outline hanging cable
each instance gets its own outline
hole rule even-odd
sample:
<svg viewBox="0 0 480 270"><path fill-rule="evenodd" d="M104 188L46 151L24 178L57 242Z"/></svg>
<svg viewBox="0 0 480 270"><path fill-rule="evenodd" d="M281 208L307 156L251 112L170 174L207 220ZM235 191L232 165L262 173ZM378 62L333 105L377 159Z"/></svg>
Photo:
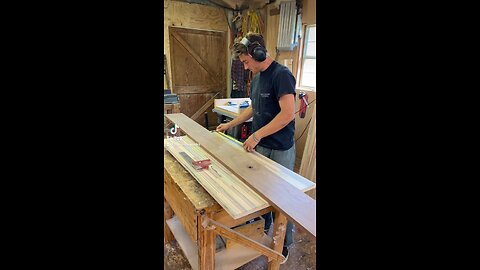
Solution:
<svg viewBox="0 0 480 270"><path fill-rule="evenodd" d="M315 99L313 100L309 103L306 105L308 106L317 100ZM300 110L296 112L294 113L297 114Z"/></svg>
<svg viewBox="0 0 480 270"><path fill-rule="evenodd" d="M295 143L301 138L307 129L312 119L311 117L307 124L305 128L301 134L295 141Z"/></svg>

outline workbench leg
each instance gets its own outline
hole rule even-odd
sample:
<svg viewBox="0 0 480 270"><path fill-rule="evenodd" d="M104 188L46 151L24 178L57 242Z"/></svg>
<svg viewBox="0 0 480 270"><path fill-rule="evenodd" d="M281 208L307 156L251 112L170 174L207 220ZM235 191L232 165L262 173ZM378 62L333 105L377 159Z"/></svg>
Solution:
<svg viewBox="0 0 480 270"><path fill-rule="evenodd" d="M204 221L204 216L199 216L198 221L198 246L199 252L198 251L199 260L198 258L199 266L199 270L215 270L215 262L216 240L216 236L214 230L208 230L203 227ZM212 218L212 215L206 215L210 218Z"/></svg>
<svg viewBox="0 0 480 270"><path fill-rule="evenodd" d="M279 211L277 211L279 210L275 211L274 225L273 234L273 244L272 249L276 251L282 253L285 238L287 223L287 219L285 215ZM281 262L274 260L273 260L268 263L268 270L279 270L280 268L280 264Z"/></svg>
<svg viewBox="0 0 480 270"><path fill-rule="evenodd" d="M168 203L164 197L164 244L167 243L168 243L174 239L174 237L167 224L166 221L167 220L173 217L173 211L169 204Z"/></svg>

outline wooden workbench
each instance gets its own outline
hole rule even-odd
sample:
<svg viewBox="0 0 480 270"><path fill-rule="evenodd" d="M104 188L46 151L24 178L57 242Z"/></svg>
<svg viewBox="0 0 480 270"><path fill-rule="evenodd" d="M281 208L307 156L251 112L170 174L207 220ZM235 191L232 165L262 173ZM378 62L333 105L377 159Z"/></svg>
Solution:
<svg viewBox="0 0 480 270"><path fill-rule="evenodd" d="M233 219L203 188L181 165L171 154L164 150L164 240L165 244L175 238L183 250L193 269L207 270L220 269L235 269L262 255L257 246L255 250L245 246L253 246L243 240L236 244L216 252L216 230L223 225L228 229L237 226L271 211L276 211L270 206L238 219ZM276 218L273 225L275 240L261 232L261 237L250 238L254 241L281 253L285 236L286 218L281 212L275 212ZM269 269L279 269L279 261L269 258ZM211 220L216 223L216 226L204 226ZM233 235L232 240L239 237Z"/></svg>

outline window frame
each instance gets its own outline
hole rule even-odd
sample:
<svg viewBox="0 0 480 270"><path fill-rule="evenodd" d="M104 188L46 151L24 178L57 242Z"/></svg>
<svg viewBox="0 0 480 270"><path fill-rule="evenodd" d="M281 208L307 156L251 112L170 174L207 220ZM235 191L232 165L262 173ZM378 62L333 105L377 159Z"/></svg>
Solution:
<svg viewBox="0 0 480 270"><path fill-rule="evenodd" d="M297 88L312 91L316 91L316 84L315 87L310 86L302 85L303 70L304 64L306 59L315 59L316 62L316 57L306 56L308 40L309 31L307 30L312 27L316 27L316 24L305 24L304 23L303 28L305 34L301 41L302 45L301 43L302 48L299 52L300 65L298 69L298 75L297 75L299 79L297 83ZM315 38L315 46L317 41Z"/></svg>

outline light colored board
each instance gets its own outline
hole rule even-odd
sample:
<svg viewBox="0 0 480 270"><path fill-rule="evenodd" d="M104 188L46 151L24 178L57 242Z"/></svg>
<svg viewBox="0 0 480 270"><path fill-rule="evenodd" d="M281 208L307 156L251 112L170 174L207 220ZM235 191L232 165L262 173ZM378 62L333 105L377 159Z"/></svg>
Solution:
<svg viewBox="0 0 480 270"><path fill-rule="evenodd" d="M316 181L316 115L315 104L312 109L313 113L307 134L307 138L300 167L299 173L305 177L313 181Z"/></svg>
<svg viewBox="0 0 480 270"><path fill-rule="evenodd" d="M313 113L311 123L308 132L303 155L300 166L299 173L300 174L314 182L316 182L316 115L315 104L313 108ZM316 198L316 194L315 189L311 191L306 193L315 200Z"/></svg>
<svg viewBox="0 0 480 270"><path fill-rule="evenodd" d="M234 270L260 256L260 252L238 245L227 249L224 249L216 253L215 258L215 270ZM198 270L198 247L194 241L192 241L183 227L180 221L174 216L173 218L166 221L176 240L182 249L193 270ZM265 235L259 242L266 246L271 246L272 242L271 238Z"/></svg>
<svg viewBox="0 0 480 270"><path fill-rule="evenodd" d="M269 206L267 202L257 194L237 177L233 175L219 162L212 156L208 154L198 145L192 140L185 136L174 138L164 140L165 147L177 160L202 186L234 219L241 218ZM208 170L198 171L178 153L185 152L195 161L209 159L211 160L212 164Z"/></svg>
<svg viewBox="0 0 480 270"><path fill-rule="evenodd" d="M316 237L316 201L305 194L286 181L280 176L263 167L265 165L252 158L255 154L246 152L239 152L238 149L227 143L221 138L211 133L183 114L167 114L166 117L181 127L184 132L210 154L223 164L230 171L266 200L274 207L279 210L300 227L304 229L313 236Z"/></svg>
<svg viewBox="0 0 480 270"><path fill-rule="evenodd" d="M164 148L164 168L165 176L172 181L178 186L187 199L195 208L199 212L204 209L214 207L217 203L202 187L178 161Z"/></svg>
<svg viewBox="0 0 480 270"><path fill-rule="evenodd" d="M283 180L287 181L289 183L294 186L301 191L306 192L315 189L316 184L309 180L297 174L280 164L271 160L268 158L256 152L253 152L253 159L261 163L266 167L264 168L271 171L271 172L281 176ZM231 140L227 139L227 143L231 144L234 147L240 152L244 152L241 142L240 144ZM220 133L215 132L214 135L222 137Z"/></svg>

